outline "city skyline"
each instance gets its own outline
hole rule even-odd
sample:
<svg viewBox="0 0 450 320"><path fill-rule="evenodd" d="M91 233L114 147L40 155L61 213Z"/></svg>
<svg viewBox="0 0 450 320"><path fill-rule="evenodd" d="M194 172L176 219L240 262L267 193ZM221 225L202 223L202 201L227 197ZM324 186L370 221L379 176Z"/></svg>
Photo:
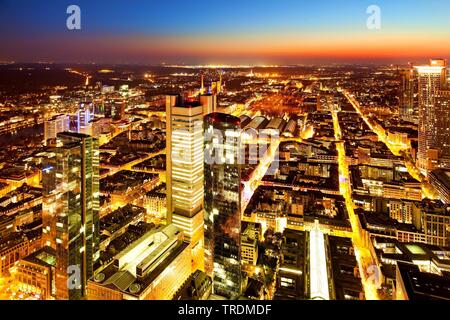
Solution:
<svg viewBox="0 0 450 320"><path fill-rule="evenodd" d="M300 0L231 0L226 2L117 0L40 2L0 0L0 257L0 300L173 300L162 310L169 316L262 315L280 318L283 307L303 308L302 301L429 300L450 300L450 65L449 0L414 1L360 0L311 2Z"/></svg>

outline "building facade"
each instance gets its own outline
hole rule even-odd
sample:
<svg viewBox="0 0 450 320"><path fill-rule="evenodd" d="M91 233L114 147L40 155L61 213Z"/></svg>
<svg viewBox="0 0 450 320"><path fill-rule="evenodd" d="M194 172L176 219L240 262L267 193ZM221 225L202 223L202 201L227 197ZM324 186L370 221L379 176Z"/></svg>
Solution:
<svg viewBox="0 0 450 320"><path fill-rule="evenodd" d="M86 282L93 274L93 264L98 257L99 235L99 152L97 140L83 134L63 132L57 135L57 145L54 156L48 159L43 171L44 202L43 207L43 238L44 244L56 250L56 295L58 299L70 300L83 299L86 295Z"/></svg>
<svg viewBox="0 0 450 320"><path fill-rule="evenodd" d="M442 201L447 204L450 204L450 170L445 170L439 169L430 173L429 177L431 185L435 188L439 195L441 200Z"/></svg>
<svg viewBox="0 0 450 320"><path fill-rule="evenodd" d="M203 161L203 106L196 100L185 100L182 96L175 95L166 97L166 133L167 139L166 143L167 149L166 163L167 173L166 181L167 187L167 221L172 223L183 231L192 251L192 271L203 268L202 252L203 242Z"/></svg>
<svg viewBox="0 0 450 320"><path fill-rule="evenodd" d="M57 115L49 119L44 122L44 143L46 146L53 145L57 142L56 141L57 134L62 132L69 131L69 117L68 115L60 114L62 115Z"/></svg>
<svg viewBox="0 0 450 320"><path fill-rule="evenodd" d="M205 117L204 123L205 131L205 224L204 228L205 242L205 271L213 280L213 290L215 294L234 299L240 295L242 283L241 266L241 176L240 168L241 154L240 118L220 113L212 113Z"/></svg>
<svg viewBox="0 0 450 320"><path fill-rule="evenodd" d="M448 124L448 106L447 95L444 91L446 82L446 68L447 62L444 60L431 60L429 65L425 66L417 66L418 78L419 116L419 136L418 165L422 172L425 173L437 166L441 157L446 156L449 149L450 130Z"/></svg>
<svg viewBox="0 0 450 320"><path fill-rule="evenodd" d="M417 76L413 68L408 68L402 71L402 81L400 93L400 105L399 114L401 119L409 122L418 123L418 118L417 93Z"/></svg>

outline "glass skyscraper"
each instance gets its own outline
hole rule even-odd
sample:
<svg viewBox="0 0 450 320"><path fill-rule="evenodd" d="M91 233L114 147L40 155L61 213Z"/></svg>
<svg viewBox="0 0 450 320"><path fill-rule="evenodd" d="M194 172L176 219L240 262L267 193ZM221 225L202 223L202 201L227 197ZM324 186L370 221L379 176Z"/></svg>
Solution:
<svg viewBox="0 0 450 320"><path fill-rule="evenodd" d="M241 241L241 175L240 171L241 149L240 118L220 113L213 113L206 116L204 120L205 136L205 165L204 169L205 183L204 209L205 213L204 231L205 241L205 271L213 280L213 293L233 299L238 298L241 293L242 278L241 269L241 252L240 247Z"/></svg>
<svg viewBox="0 0 450 320"><path fill-rule="evenodd" d="M399 114L401 119L408 122L418 123L418 109L416 96L417 90L417 76L415 71L413 68L409 68L402 71L402 78L400 96L400 103Z"/></svg>
<svg viewBox="0 0 450 320"><path fill-rule="evenodd" d="M45 163L43 171L43 186L44 190L43 211L43 233L44 244L53 247L56 251L56 295L57 299L72 300L85 298L87 281L93 274L93 265L99 254L99 157L98 140L84 134L64 132L57 135L57 147Z"/></svg>

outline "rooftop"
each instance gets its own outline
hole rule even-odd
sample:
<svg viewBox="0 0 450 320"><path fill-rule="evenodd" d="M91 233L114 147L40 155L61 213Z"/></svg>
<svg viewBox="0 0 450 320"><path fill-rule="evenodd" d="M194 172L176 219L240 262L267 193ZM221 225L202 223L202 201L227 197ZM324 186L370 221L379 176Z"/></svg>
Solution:
<svg viewBox="0 0 450 320"><path fill-rule="evenodd" d="M168 225L154 228L148 231L117 254L109 265L94 276L91 281L114 290L118 290L126 294L138 297L148 288L156 277L167 268L167 266L189 245L182 240L182 233L179 229L172 225Z"/></svg>
<svg viewBox="0 0 450 320"><path fill-rule="evenodd" d="M130 171L128 170L123 170L118 172L111 176L108 176L100 180L100 188L101 192L112 193L117 193L126 192L130 187L131 189L142 186L145 183L159 177L159 175L150 173Z"/></svg>
<svg viewBox="0 0 450 320"><path fill-rule="evenodd" d="M420 272L418 266L399 262L397 265L398 270L407 294L409 300L450 300L450 278L429 273Z"/></svg>
<svg viewBox="0 0 450 320"><path fill-rule="evenodd" d="M450 170L447 170L439 169L431 172L431 175L435 177L438 181L444 185L446 189L450 189Z"/></svg>
<svg viewBox="0 0 450 320"><path fill-rule="evenodd" d="M45 266L49 266L53 267L56 266L56 251L50 247L43 247L43 248L31 254L23 259L23 260L39 264Z"/></svg>
<svg viewBox="0 0 450 320"><path fill-rule="evenodd" d="M140 216L143 216L146 212L144 208L132 205L133 204L127 204L127 205L112 212L105 217L100 220L100 232L107 231L110 235L125 226L129 223L133 221Z"/></svg>

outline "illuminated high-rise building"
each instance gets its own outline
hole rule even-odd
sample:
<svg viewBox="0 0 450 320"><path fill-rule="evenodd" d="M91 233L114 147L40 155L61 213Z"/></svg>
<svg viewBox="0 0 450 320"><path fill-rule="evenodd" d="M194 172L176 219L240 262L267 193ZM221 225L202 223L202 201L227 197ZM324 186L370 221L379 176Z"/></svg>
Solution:
<svg viewBox="0 0 450 320"><path fill-rule="evenodd" d="M204 76L202 72L201 77L201 84L200 93L199 91L200 95L206 94L205 93L206 89L205 91L204 80Z"/></svg>
<svg viewBox="0 0 450 320"><path fill-rule="evenodd" d="M422 66L415 66L418 73L419 112L419 138L418 165L422 172L426 173L436 167L439 163L439 159L446 156L449 146L449 139L450 135L448 123L448 104L447 100L448 94L444 91L446 84L446 60L431 60L430 65Z"/></svg>
<svg viewBox="0 0 450 320"><path fill-rule="evenodd" d="M43 159L42 180L43 193L42 206L42 214L43 226L42 241L43 245L56 249L56 227L57 211L61 210L58 200L61 196L58 192L56 178L56 166L57 164L56 149L54 149L48 153L46 158Z"/></svg>
<svg viewBox="0 0 450 320"><path fill-rule="evenodd" d="M82 102L84 103L80 103L78 110L73 114L63 114L57 115L49 119L44 122L44 144L47 146L56 146L57 133L68 132L75 132L84 134L88 135L92 135L92 120L94 119L94 115L95 111L93 103Z"/></svg>
<svg viewBox="0 0 450 320"><path fill-rule="evenodd" d="M436 124L439 129L436 133L437 147L436 147L439 151L439 157L437 167L441 168L450 169L450 90L440 90L436 97Z"/></svg>
<svg viewBox="0 0 450 320"><path fill-rule="evenodd" d="M219 80L215 81L212 81L211 84L210 91L213 95L217 95L222 93L223 89L223 87L222 72L223 74L222 70L219 74Z"/></svg>
<svg viewBox="0 0 450 320"><path fill-rule="evenodd" d="M44 144L47 146L56 145L56 140L57 134L62 132L69 131L69 116L64 114L60 114L53 117L49 119L44 122Z"/></svg>
<svg viewBox="0 0 450 320"><path fill-rule="evenodd" d="M205 223L204 227L205 245L205 271L213 280L213 293L233 299L238 298L241 293L242 280L241 269L241 176L240 167L242 152L241 147L240 118L221 113L213 113L206 116L204 121L205 133Z"/></svg>
<svg viewBox="0 0 450 320"><path fill-rule="evenodd" d="M81 103L79 109L77 113L77 131L78 133L82 133L88 135L92 135L92 125L91 121L93 120L94 116L94 108L92 103Z"/></svg>
<svg viewBox="0 0 450 320"><path fill-rule="evenodd" d="M45 245L52 247L56 250L56 275L55 279L56 295L57 299L72 300L83 299L86 295L86 282L93 274L93 264L98 257L99 237L99 152L97 140L87 135L76 133L65 132L58 134L56 147L53 156L49 157L45 163L43 171L43 240Z"/></svg>
<svg viewBox="0 0 450 320"><path fill-rule="evenodd" d="M409 122L418 123L418 108L416 96L417 96L417 77L414 68L408 68L402 71L402 80L400 94L400 107L399 114L401 119Z"/></svg>
<svg viewBox="0 0 450 320"><path fill-rule="evenodd" d="M115 101L113 107L112 106L111 116L113 119L114 120L118 121L123 119L125 116L126 103L127 102L123 101L118 100L120 101Z"/></svg>
<svg viewBox="0 0 450 320"><path fill-rule="evenodd" d="M194 98L185 99L177 94L166 98L166 109L167 161L166 165L167 169L167 221L172 223L183 231L192 251L192 270L203 269L203 171L204 165L203 140L203 120L204 112L207 112L198 99Z"/></svg>
<svg viewBox="0 0 450 320"><path fill-rule="evenodd" d="M209 114L213 112L217 109L217 95L213 94L203 94L199 96L200 105L201 104L203 108L203 114L205 115Z"/></svg>

